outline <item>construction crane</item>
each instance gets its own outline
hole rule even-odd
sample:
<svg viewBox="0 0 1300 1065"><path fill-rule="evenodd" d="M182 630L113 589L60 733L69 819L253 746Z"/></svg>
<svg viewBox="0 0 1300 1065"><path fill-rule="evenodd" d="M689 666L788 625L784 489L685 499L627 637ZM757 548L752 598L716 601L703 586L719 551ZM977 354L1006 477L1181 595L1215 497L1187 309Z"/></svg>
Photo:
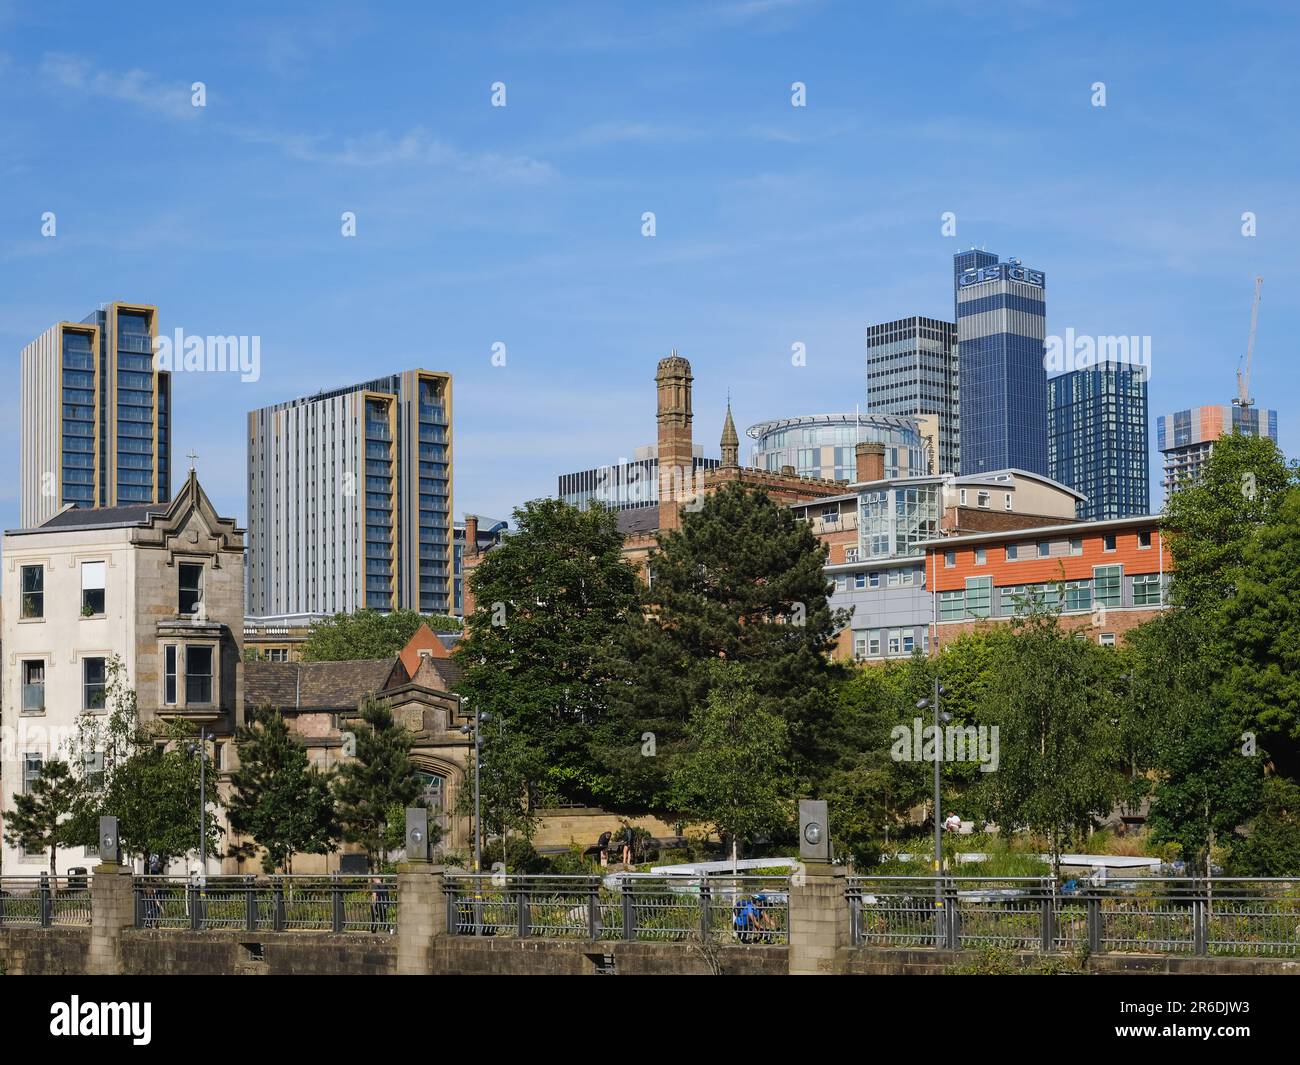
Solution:
<svg viewBox="0 0 1300 1065"><path fill-rule="evenodd" d="M1254 347L1255 343L1262 284L1263 280L1262 275L1255 278L1255 290L1252 309L1248 343L1244 358L1240 360L1236 373L1238 396L1231 402L1244 410L1252 406L1253 400L1250 396L1250 378Z"/></svg>

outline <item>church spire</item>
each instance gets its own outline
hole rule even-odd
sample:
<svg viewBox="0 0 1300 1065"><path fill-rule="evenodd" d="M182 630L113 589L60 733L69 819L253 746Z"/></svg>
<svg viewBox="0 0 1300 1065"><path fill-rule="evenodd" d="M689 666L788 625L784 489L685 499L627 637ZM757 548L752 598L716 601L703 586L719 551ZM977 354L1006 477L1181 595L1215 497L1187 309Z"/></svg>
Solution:
<svg viewBox="0 0 1300 1065"><path fill-rule="evenodd" d="M723 467L734 467L738 466L739 439L732 416L730 401L728 397L727 411L720 444L721 448L721 463Z"/></svg>

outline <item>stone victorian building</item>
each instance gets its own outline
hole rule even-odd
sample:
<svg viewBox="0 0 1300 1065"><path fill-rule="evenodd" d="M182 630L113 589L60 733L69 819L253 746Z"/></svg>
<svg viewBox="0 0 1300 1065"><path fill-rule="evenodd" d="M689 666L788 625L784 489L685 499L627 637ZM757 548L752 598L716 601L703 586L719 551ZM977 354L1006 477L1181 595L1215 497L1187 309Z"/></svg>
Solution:
<svg viewBox="0 0 1300 1065"><path fill-rule="evenodd" d="M218 516L192 470L180 492L168 503L99 508L66 506L39 526L5 532L3 543L3 679L0 718L12 741L0 751L0 820L12 809L15 794L31 786L46 760L65 756L82 714L109 714L106 694L114 661L120 662L126 683L136 692L139 720L182 719L207 729L219 774L228 768L233 731L243 720L241 645L244 583L244 534L233 519ZM6 844L2 862L6 873L38 872L48 867L48 857L28 855ZM59 853L58 871L87 864L95 856L78 849Z"/></svg>
<svg viewBox="0 0 1300 1065"><path fill-rule="evenodd" d="M307 662L291 661L252 661L245 664L245 704L251 711L267 706L280 711L297 737L306 745L311 762L324 771L335 767L346 758L345 744L350 724L368 698L382 699L390 705L396 721L412 733L411 757L425 783L425 798L442 832L441 849L464 851L472 844L471 820L453 812L472 765L473 737L462 729L472 718L452 689L461 679L460 667L449 657L448 642L423 625L396 657L368 660ZM340 865L340 854L295 857L294 872L336 871ZM230 872L259 872L259 862L230 863Z"/></svg>

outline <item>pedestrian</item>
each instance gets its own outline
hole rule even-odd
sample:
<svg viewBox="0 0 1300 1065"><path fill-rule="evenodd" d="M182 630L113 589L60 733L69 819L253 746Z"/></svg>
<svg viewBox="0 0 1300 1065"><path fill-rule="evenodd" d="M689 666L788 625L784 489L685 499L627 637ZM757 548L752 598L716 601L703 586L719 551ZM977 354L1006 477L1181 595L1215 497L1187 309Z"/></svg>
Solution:
<svg viewBox="0 0 1300 1065"><path fill-rule="evenodd" d="M622 837L622 861L624 865L631 865L633 857L634 830L629 823L624 826Z"/></svg>
<svg viewBox="0 0 1300 1065"><path fill-rule="evenodd" d="M145 927L159 927L162 905L160 895L161 887L159 882L155 880L148 882L145 892ZM146 864L146 874L150 877L161 877L163 873L163 864L159 854L150 854Z"/></svg>
<svg viewBox="0 0 1300 1065"><path fill-rule="evenodd" d="M609 848L612 837L612 833L606 829L598 838L597 847L599 854L599 864L603 867L608 866Z"/></svg>

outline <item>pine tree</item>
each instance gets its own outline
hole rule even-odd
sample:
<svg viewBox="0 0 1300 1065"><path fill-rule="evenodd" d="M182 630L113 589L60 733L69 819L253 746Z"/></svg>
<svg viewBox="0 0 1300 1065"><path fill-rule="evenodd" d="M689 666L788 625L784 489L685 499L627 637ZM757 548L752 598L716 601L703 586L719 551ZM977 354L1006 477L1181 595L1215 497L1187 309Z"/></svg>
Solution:
<svg viewBox="0 0 1300 1065"><path fill-rule="evenodd" d="M226 804L232 829L252 838L253 844L244 842L231 849L231 857L250 857L259 846L263 850L262 863L264 871L272 873L279 869L290 874L295 853L324 854L331 851L340 834L328 777L310 764L305 746L295 739L281 714L268 706L255 710L248 725L239 727L235 738L239 767L231 776L232 790Z"/></svg>
<svg viewBox="0 0 1300 1065"><path fill-rule="evenodd" d="M390 706L384 701L368 698L361 708L359 716L345 723L354 733L356 745L355 757L341 764L333 777L333 793L344 840L364 846L371 870L377 869L386 853L389 828L394 808L404 809L421 804L425 786L409 754L412 742L410 731L395 721Z"/></svg>
<svg viewBox="0 0 1300 1065"><path fill-rule="evenodd" d="M58 847L69 844L69 818L72 814L77 787L67 762L56 758L44 762L29 791L14 795L14 808L6 819L5 834L11 846L20 847L31 853L48 850L51 879L56 876Z"/></svg>
<svg viewBox="0 0 1300 1065"><path fill-rule="evenodd" d="M612 804L666 809L672 804L668 783L672 762L685 747L686 728L694 709L704 704L712 684L709 664L720 659L743 666L757 696L780 710L786 724L791 760L805 790L809 788L835 737L830 682L840 672L829 659L835 634L848 618L828 605L830 586L823 571L827 551L789 509L772 501L765 493L730 484L705 498L700 510L684 513L681 529L664 534L650 563L651 581L643 611L632 611L617 632L610 672L611 715L592 744L607 766L604 798Z"/></svg>

